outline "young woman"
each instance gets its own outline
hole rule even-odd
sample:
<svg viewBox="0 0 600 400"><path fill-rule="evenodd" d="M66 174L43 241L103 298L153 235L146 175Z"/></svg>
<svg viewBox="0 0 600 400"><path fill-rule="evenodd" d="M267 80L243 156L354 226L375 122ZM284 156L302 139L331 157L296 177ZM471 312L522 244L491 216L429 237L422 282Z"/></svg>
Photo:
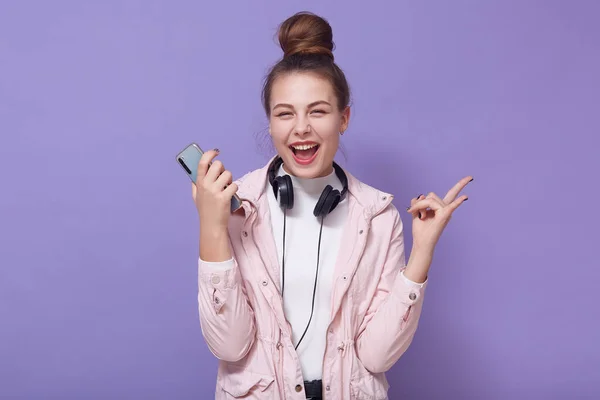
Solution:
<svg viewBox="0 0 600 400"><path fill-rule="evenodd" d="M458 194L472 179L468 176L455 185L443 199L432 193L413 198L407 214L413 218L413 245L409 261L405 263L403 224L399 213L392 203L392 196L362 183L334 162L340 138L348 127L350 113L348 84L342 71L334 62L331 26L323 19L310 13L299 13L284 21L279 30L279 39L284 55L266 77L263 93L264 109L269 120L270 134L278 154L264 167L249 173L234 183L231 174L216 157L219 150L206 152L200 161L197 182L193 185L193 195L200 218L199 288L198 299L202 333L211 351L220 360L215 399L387 399L388 384L385 375L411 343L420 317L427 277L436 244L453 211L467 198ZM235 192L242 198L243 208L231 214L230 201Z"/></svg>

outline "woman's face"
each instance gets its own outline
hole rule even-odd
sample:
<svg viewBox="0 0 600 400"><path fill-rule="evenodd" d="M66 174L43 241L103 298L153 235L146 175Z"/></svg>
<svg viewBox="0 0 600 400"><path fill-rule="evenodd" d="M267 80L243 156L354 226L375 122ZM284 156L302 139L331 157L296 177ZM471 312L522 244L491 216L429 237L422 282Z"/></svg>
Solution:
<svg viewBox="0 0 600 400"><path fill-rule="evenodd" d="M270 101L270 134L279 155L284 160L284 168L287 173L302 178L312 178L325 176L331 173L333 160L338 148L340 133L347 129L350 111L349 107L345 107L344 111L340 112L332 85L325 79L314 73L291 73L279 77L273 82Z"/></svg>

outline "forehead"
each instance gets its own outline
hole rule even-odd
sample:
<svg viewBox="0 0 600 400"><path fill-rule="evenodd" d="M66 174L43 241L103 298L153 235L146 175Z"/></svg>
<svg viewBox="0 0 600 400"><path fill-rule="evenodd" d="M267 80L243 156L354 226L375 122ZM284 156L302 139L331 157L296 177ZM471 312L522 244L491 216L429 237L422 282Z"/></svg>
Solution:
<svg viewBox="0 0 600 400"><path fill-rule="evenodd" d="M332 86L328 80L314 73L300 73L296 72L279 76L273 83L271 95L271 105L273 106L279 103L287 103L298 107L305 106L315 101L324 100L333 105L336 103L335 95Z"/></svg>

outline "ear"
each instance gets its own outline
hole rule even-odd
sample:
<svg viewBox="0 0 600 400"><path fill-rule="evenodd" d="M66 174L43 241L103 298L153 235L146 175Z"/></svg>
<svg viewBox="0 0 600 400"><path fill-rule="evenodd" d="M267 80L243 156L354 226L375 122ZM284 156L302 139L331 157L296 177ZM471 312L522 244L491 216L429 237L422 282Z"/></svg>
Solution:
<svg viewBox="0 0 600 400"><path fill-rule="evenodd" d="M342 111L341 126L341 132L344 132L348 128L351 110L350 112L350 106L346 106L344 110Z"/></svg>

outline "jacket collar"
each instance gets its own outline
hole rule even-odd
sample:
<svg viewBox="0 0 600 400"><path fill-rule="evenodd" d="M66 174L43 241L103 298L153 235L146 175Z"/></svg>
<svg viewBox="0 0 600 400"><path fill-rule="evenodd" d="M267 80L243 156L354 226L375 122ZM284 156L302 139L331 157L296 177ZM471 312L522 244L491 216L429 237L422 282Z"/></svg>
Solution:
<svg viewBox="0 0 600 400"><path fill-rule="evenodd" d="M347 200L355 203L362 208L365 219L370 219L388 206L393 199L393 195L374 188L360 181L345 169L344 170L348 180L348 189ZM242 200L249 202L251 206L256 207L261 197L266 193L266 189L271 190L267 175L269 165L275 157L275 155L261 168L248 173L235 182L238 184L238 194Z"/></svg>

